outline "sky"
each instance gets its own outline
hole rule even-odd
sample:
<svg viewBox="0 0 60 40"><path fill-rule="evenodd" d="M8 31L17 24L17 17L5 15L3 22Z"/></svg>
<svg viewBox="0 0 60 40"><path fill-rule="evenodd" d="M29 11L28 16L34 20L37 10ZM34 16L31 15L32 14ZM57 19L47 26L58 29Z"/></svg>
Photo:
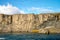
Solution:
<svg viewBox="0 0 60 40"><path fill-rule="evenodd" d="M0 0L0 13L9 14L20 14L18 13L27 14L32 13L36 14L45 13L58 12L60 12L60 0Z"/></svg>

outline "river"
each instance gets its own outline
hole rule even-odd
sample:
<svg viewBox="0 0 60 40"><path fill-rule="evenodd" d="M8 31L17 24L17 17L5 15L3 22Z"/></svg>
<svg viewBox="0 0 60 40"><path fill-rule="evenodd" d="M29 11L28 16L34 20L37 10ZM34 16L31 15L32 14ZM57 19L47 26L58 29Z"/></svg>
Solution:
<svg viewBox="0 0 60 40"><path fill-rule="evenodd" d="M9 33L3 34L5 33L1 34L0 35L0 40L60 40L60 34L45 34L33 33Z"/></svg>

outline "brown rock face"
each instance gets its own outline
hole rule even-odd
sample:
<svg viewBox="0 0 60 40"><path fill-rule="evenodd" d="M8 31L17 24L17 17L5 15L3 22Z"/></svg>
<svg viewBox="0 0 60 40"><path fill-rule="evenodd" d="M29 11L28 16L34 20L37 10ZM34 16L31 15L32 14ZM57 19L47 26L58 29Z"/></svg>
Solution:
<svg viewBox="0 0 60 40"><path fill-rule="evenodd" d="M0 14L0 32L32 32L32 30L33 30L37 29L35 30L39 29L40 31L40 28L45 28L50 26L54 26L56 28L60 28L60 14L35 14L37 15L33 14L22 14L8 15Z"/></svg>

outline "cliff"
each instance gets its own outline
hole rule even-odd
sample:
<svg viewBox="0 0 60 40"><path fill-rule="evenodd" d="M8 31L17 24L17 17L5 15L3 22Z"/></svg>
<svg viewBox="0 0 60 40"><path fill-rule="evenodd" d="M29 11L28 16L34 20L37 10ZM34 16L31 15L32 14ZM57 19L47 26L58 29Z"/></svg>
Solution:
<svg viewBox="0 0 60 40"><path fill-rule="evenodd" d="M56 13L58 14L20 14L8 15L0 14L0 32L33 32L46 33L50 32L51 33L60 33L60 13Z"/></svg>

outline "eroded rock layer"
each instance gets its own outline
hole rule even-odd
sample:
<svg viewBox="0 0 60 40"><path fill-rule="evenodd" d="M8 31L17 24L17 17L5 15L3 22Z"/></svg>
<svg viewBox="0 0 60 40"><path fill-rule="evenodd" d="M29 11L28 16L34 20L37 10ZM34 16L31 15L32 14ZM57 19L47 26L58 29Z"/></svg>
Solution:
<svg viewBox="0 0 60 40"><path fill-rule="evenodd" d="M45 33L39 29L41 29L45 31L46 29L48 32L48 29L55 28L54 30L57 29L60 29L60 14L59 13L55 14L20 14L8 15L0 14L0 32L32 32L34 30L39 30L39 32ZM58 30L59 32L60 32L60 30ZM49 31L50 31L50 30L49 29ZM57 31L57 30L56 30L56 31Z"/></svg>

